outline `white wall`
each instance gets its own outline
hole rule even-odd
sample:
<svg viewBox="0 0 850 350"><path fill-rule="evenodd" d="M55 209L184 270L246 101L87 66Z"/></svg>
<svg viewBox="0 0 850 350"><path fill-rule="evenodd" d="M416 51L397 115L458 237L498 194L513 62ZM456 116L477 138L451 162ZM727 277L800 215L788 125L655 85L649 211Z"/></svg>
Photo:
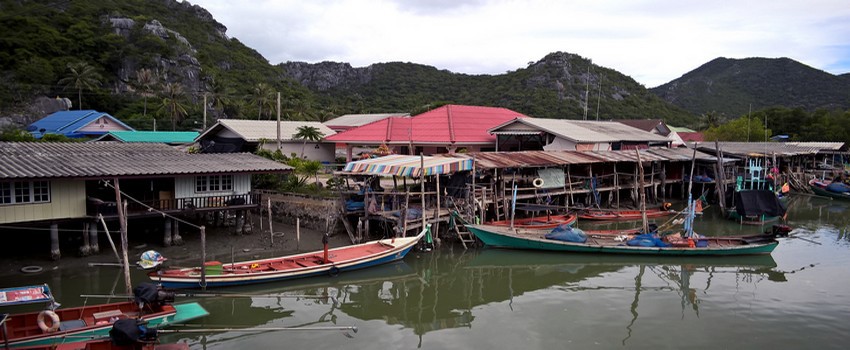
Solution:
<svg viewBox="0 0 850 350"><path fill-rule="evenodd" d="M177 199L197 197L208 197L234 195L250 194L251 190L251 174L232 174L233 178L233 189L228 191L204 192L195 192L196 186L196 176L183 176L175 178L175 198ZM178 201L178 207L183 208L183 201Z"/></svg>
<svg viewBox="0 0 850 350"><path fill-rule="evenodd" d="M335 158L335 143L320 143L308 141L304 147L304 156L306 159L332 163ZM293 152L297 156L301 156L303 142L281 142L281 153L289 158ZM262 148L272 151L277 151L277 143L275 139L264 144ZM319 148L315 148L318 144Z"/></svg>

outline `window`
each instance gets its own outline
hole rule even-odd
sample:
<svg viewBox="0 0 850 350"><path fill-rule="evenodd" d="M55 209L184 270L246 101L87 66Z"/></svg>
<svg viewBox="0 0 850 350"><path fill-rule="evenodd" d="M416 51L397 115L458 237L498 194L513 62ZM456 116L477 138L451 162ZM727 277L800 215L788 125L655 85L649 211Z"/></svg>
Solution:
<svg viewBox="0 0 850 350"><path fill-rule="evenodd" d="M206 192L227 191L231 191L233 188L233 179L232 175L211 175L207 176L196 176L196 192Z"/></svg>
<svg viewBox="0 0 850 350"><path fill-rule="evenodd" d="M50 201L50 187L48 181L19 181L17 182L4 182L0 183L0 205L5 204L45 203Z"/></svg>

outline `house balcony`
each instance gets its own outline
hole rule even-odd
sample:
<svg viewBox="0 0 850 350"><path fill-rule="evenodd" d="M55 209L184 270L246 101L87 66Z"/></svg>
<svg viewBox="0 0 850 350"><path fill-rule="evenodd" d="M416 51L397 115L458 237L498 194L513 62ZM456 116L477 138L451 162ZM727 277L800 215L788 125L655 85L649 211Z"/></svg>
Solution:
<svg viewBox="0 0 850 350"><path fill-rule="evenodd" d="M127 212L129 218L136 218L150 216L159 216L162 212L170 214L186 214L204 212L230 210L244 210L256 208L259 202L259 194L241 194L239 195L220 195L166 199L134 201L128 201ZM117 207L115 202L108 202L89 197L87 208L87 215L93 217L101 215L105 218L117 218Z"/></svg>

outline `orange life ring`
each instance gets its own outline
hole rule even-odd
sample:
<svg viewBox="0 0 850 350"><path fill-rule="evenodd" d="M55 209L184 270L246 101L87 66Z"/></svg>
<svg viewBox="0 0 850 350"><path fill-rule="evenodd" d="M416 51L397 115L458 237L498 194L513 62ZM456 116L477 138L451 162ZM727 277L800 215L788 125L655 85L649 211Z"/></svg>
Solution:
<svg viewBox="0 0 850 350"><path fill-rule="evenodd" d="M60 326L60 320L58 315L54 311L48 310L44 310L39 313L37 317L37 322L38 326L42 331L46 333L50 333L54 332L58 330ZM46 323L45 318L49 318L50 322L49 327Z"/></svg>

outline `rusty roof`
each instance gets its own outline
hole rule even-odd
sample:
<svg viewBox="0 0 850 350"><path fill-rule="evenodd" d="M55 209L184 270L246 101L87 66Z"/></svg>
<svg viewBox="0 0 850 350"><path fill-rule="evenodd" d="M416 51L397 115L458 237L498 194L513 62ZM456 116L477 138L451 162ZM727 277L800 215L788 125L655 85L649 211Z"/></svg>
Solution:
<svg viewBox="0 0 850 350"><path fill-rule="evenodd" d="M453 157L474 158L476 168L483 169L506 168L530 168L611 162L626 162L637 163L637 157L634 150L622 150L618 151L531 151L509 152L480 152L460 154L446 154L441 156ZM683 148L678 149L661 148L641 149L641 161L690 161L692 157L692 150ZM697 160L708 161L715 161L715 157L697 151Z"/></svg>
<svg viewBox="0 0 850 350"><path fill-rule="evenodd" d="M203 174L284 172L293 169L286 165L251 154L241 153L209 154L190 154L175 149L165 144L96 142L82 143L70 142L0 142L0 179L77 178L148 177Z"/></svg>
<svg viewBox="0 0 850 350"><path fill-rule="evenodd" d="M719 142L720 147L725 156L744 157L784 156L808 155L822 153L829 153L842 149L845 143L839 142L834 143L828 142L795 142L791 143L787 142ZM697 149L712 154L716 151L714 142L697 143Z"/></svg>

